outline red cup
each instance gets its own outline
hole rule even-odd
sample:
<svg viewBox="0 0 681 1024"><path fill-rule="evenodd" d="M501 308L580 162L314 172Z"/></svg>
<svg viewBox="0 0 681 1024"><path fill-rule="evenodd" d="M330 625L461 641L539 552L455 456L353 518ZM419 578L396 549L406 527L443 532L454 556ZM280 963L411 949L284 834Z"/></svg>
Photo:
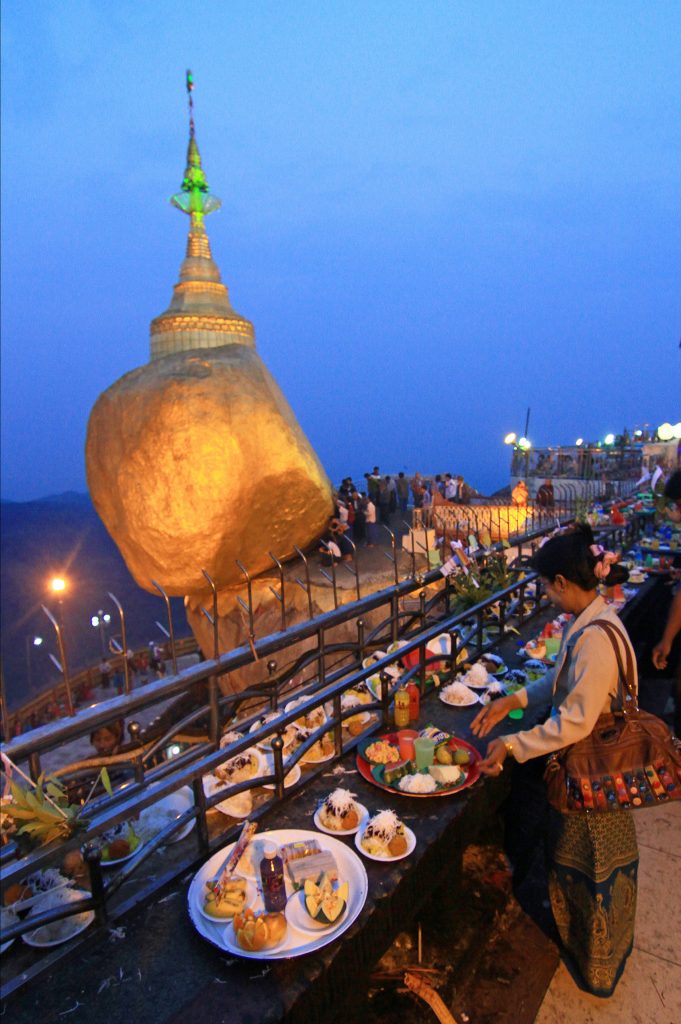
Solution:
<svg viewBox="0 0 681 1024"><path fill-rule="evenodd" d="M398 742L400 757L404 760L415 760L414 740L418 737L419 733L415 730L402 730L398 732Z"/></svg>

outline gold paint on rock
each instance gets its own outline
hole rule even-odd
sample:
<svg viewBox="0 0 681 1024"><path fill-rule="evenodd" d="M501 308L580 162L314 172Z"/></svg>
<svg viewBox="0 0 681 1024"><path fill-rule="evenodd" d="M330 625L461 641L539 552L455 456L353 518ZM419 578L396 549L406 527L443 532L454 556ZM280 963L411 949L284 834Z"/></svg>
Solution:
<svg viewBox="0 0 681 1024"><path fill-rule="evenodd" d="M222 586L243 580L234 560L239 558L253 575L271 566L269 550L281 557L291 556L294 545L305 546L320 535L332 510L330 485L317 458L281 392L254 349L233 345L193 355L182 353L153 362L124 376L101 396L91 413L86 448L89 487L96 509L118 545L138 585L153 591L150 579L157 579L172 596L206 590L203 568Z"/></svg>

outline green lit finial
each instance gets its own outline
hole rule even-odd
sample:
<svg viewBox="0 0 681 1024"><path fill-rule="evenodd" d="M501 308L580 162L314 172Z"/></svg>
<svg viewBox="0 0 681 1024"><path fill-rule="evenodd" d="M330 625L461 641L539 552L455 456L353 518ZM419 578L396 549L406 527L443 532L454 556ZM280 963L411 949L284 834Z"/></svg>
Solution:
<svg viewBox="0 0 681 1024"><path fill-rule="evenodd" d="M201 159L195 136L195 131L193 101L194 79L191 70L186 71L186 87L188 95L189 115L189 141L187 155L187 163L181 187L181 192L172 196L170 202L179 209L201 222L204 216L220 208L221 200L210 193L206 177L201 165Z"/></svg>

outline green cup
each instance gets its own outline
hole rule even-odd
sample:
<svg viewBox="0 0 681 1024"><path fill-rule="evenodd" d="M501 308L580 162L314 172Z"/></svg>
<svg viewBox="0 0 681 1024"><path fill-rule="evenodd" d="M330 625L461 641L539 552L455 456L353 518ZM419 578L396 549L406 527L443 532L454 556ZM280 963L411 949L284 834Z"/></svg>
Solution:
<svg viewBox="0 0 681 1024"><path fill-rule="evenodd" d="M414 747L417 771L428 767L433 764L434 760L435 742L431 739L422 737L414 740Z"/></svg>

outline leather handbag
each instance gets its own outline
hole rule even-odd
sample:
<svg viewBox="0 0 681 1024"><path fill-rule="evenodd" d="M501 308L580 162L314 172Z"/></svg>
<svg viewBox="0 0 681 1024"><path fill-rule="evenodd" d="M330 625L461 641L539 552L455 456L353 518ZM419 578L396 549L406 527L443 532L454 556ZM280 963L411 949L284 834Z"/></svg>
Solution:
<svg viewBox="0 0 681 1024"><path fill-rule="evenodd" d="M638 708L633 659L630 645L615 625L603 618L590 623L605 632L613 646L619 670L618 692L619 708L599 717L590 735L549 757L544 775L549 804L561 813L610 813L622 810L652 807L681 797L681 743L662 720ZM617 636L622 640L626 656L626 668L623 664Z"/></svg>

